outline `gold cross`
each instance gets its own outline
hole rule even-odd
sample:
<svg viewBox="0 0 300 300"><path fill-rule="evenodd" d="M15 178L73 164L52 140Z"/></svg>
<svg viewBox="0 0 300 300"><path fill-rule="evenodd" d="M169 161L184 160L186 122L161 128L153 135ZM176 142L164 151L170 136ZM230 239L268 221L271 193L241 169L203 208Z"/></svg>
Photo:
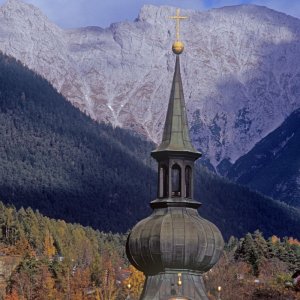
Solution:
<svg viewBox="0 0 300 300"><path fill-rule="evenodd" d="M171 19L175 19L176 21L176 41L179 41L180 35L180 21L182 21L184 19L188 19L188 17L186 16L180 16L180 9L176 9L176 16L172 16L168 17Z"/></svg>

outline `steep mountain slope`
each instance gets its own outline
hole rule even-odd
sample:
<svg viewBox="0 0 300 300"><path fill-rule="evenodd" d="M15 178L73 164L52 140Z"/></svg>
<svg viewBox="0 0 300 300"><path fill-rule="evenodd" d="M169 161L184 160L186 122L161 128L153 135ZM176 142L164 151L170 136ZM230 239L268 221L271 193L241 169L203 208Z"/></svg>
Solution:
<svg viewBox="0 0 300 300"><path fill-rule="evenodd" d="M107 231L128 231L137 221L150 213L149 203L154 197L156 182L156 176L149 161L150 151L154 145L134 136L127 131L96 123L73 106L54 90L49 83L11 58L0 55L0 135L2 143L0 145L0 198L17 206L31 207L48 216L88 225ZM196 186L196 198L203 202L200 213L218 225L227 239L231 235L239 236L259 228L267 235L292 235L299 238L300 211L253 192L248 189L223 180L219 177L211 174L199 165Z"/></svg>
<svg viewBox="0 0 300 300"><path fill-rule="evenodd" d="M228 177L242 184L245 184L265 194L281 200L291 205L300 207L300 108L294 112L284 121L282 125L256 144L252 150L244 156L237 160L235 164L229 169Z"/></svg>
<svg viewBox="0 0 300 300"><path fill-rule="evenodd" d="M17 63L13 59L0 56L0 130L1 142L0 149L0 196L4 201L12 203L18 207L24 206L38 209L49 216L100 228L107 231L126 231L129 226L135 224L139 215L145 214L147 208L137 205L141 198L150 200L148 186L139 178L145 178L155 183L153 171L147 168L139 157L145 157L145 152L150 145L146 142L121 129L114 129L110 126L96 123L73 106L54 90L49 83Z"/></svg>
<svg viewBox="0 0 300 300"><path fill-rule="evenodd" d="M210 10L206 12L186 11L181 13L190 17L182 26L182 35L186 44L186 50L182 55L182 65L184 85L193 138L197 148L208 154L206 158L215 167L221 170L229 166L246 153L262 138L279 126L290 113L299 107L300 76L298 58L300 51L300 20L266 8L252 5L243 5ZM46 78L70 101L93 118L137 131L146 135L155 141L159 141L164 120L174 64L174 59L169 48L174 36L174 24L167 17L175 13L175 8L147 6L143 7L136 21L112 24L108 29L93 27L70 30L63 30L53 24L37 9L18 0L9 0L0 10L0 50L15 57Z"/></svg>

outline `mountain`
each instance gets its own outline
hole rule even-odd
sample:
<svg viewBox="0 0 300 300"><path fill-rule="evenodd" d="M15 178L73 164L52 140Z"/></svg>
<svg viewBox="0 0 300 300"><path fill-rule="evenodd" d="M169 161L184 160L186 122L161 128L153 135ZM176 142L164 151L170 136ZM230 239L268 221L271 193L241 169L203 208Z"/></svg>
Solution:
<svg viewBox="0 0 300 300"><path fill-rule="evenodd" d="M88 225L106 231L125 232L139 220L150 214L149 202L154 199L156 183L155 164L150 159L150 151L155 145L134 135L126 130L97 123L74 107L45 80L19 63L14 59L0 54L0 134L2 142L0 146L0 199L17 207L31 207L48 216ZM268 235L276 234L280 236L289 235L299 237L300 211L254 192L245 187L237 185L209 172L203 166L198 166L195 185L196 197L204 204L200 209L201 215L213 221L222 231L226 239L231 235L241 236L258 228Z"/></svg>
<svg viewBox="0 0 300 300"><path fill-rule="evenodd" d="M0 60L0 134L2 142L0 148L0 199L17 207L31 207L38 210L46 215L71 222L78 222L108 231L125 231L136 223L139 216L147 213L147 206L137 205L142 199L150 201L148 183L155 183L155 174L147 165L145 152L149 152L150 144L122 129L113 129L111 126L97 123L74 107L55 91L49 83L11 58L1 55ZM141 179L149 180L146 185Z"/></svg>
<svg viewBox="0 0 300 300"><path fill-rule="evenodd" d="M279 126L293 111L300 107L300 76L298 58L300 51L300 20L264 7L252 5L242 5L209 10L204 12L189 10L182 10L182 15L189 15L189 20L182 23L182 36L187 48L181 56L184 87L193 140L199 150L206 153L206 162L219 172L229 168L236 160L250 151L256 143ZM167 17L175 14L175 8L163 6L159 7L148 5L143 7L135 21L115 23L108 28L91 27L63 30L48 20L40 10L19 0L8 0L0 9L0 50L14 57L44 77L74 105L96 120L106 122L144 134L155 142L160 140L162 129L164 122L174 65L174 57L170 50L174 35L174 23Z"/></svg>
<svg viewBox="0 0 300 300"><path fill-rule="evenodd" d="M230 169L227 175L229 178L239 183L244 184L265 194L294 206L300 207L300 147L300 108L294 112L275 130L259 142L255 146L249 153L238 159Z"/></svg>

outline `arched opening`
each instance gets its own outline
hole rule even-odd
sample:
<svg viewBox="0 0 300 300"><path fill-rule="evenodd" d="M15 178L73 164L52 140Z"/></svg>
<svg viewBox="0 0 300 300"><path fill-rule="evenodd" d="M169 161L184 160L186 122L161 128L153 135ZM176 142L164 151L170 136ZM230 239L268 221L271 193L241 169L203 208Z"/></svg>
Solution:
<svg viewBox="0 0 300 300"><path fill-rule="evenodd" d="M168 180L169 182L168 170L167 166L164 166L164 165L160 167L159 174L159 197L162 198L168 197Z"/></svg>
<svg viewBox="0 0 300 300"><path fill-rule="evenodd" d="M186 166L185 171L185 194L186 198L191 198L192 196L192 168L190 166Z"/></svg>
<svg viewBox="0 0 300 300"><path fill-rule="evenodd" d="M177 164L176 164L172 166L172 197L176 197L181 196L181 169L179 165Z"/></svg>

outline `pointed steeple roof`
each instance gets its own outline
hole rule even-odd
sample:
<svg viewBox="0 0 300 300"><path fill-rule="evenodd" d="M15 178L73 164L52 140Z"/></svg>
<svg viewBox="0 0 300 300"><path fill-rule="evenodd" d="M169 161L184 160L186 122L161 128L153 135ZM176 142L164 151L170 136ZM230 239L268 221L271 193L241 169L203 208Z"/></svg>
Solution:
<svg viewBox="0 0 300 300"><path fill-rule="evenodd" d="M176 55L176 59L175 68L173 79L167 114L163 134L162 141L158 148L152 152L152 156L156 156L158 153L167 151L170 152L188 152L197 158L201 156L200 152L196 151L192 144L190 138L186 110L181 76L180 69L180 64L179 55Z"/></svg>

